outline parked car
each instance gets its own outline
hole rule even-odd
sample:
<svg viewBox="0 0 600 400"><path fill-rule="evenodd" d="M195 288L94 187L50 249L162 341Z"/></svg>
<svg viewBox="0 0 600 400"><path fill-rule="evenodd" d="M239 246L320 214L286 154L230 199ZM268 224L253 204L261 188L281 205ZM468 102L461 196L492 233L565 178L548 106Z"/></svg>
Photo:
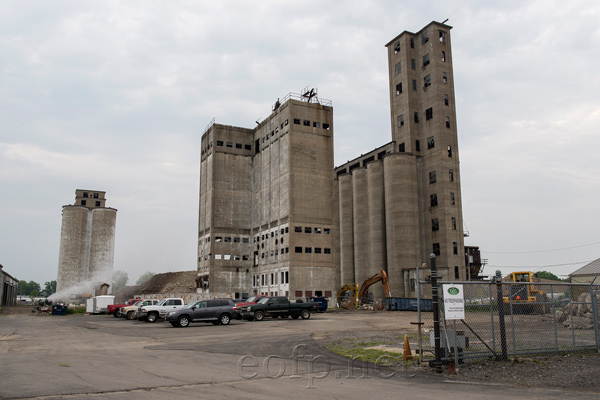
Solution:
<svg viewBox="0 0 600 400"><path fill-rule="evenodd" d="M254 295L256 296L252 296L249 298L244 300L238 301L235 302L237 307L240 311L242 307L245 306L258 303L260 300L267 297L266 295Z"/></svg>
<svg viewBox="0 0 600 400"><path fill-rule="evenodd" d="M213 299L211 300L202 300L187 305L184 309L168 312L164 320L170 323L174 327L187 327L192 322L211 322L215 325L228 325L232 319L242 319L233 300L231 299Z"/></svg>
<svg viewBox="0 0 600 400"><path fill-rule="evenodd" d="M119 315L124 318L128 320L133 320L137 318L137 310L141 307L152 305L157 305L160 301L156 299L141 299L133 305L125 307L119 308Z"/></svg>
<svg viewBox="0 0 600 400"><path fill-rule="evenodd" d="M130 306L134 304L140 300L142 300L138 298L134 299L132 299L128 300L126 304L112 304L108 306L108 314L111 314L116 318L120 316L119 312L120 308Z"/></svg>
<svg viewBox="0 0 600 400"><path fill-rule="evenodd" d="M144 306L138 308L137 316L138 320L144 320L147 322L154 322L160 318L164 318L168 312L175 311L181 309L185 306L184 300L181 298L169 298L163 300L156 305Z"/></svg>
<svg viewBox="0 0 600 400"><path fill-rule="evenodd" d="M300 317L303 319L309 319L311 315L311 312L316 312L318 305L316 302L298 302L294 303L290 302L288 298L283 296L262 298L258 303L242 307L241 313L243 318L250 321L252 320L261 321L268 316L275 318L286 318L290 315L293 319L297 319Z"/></svg>

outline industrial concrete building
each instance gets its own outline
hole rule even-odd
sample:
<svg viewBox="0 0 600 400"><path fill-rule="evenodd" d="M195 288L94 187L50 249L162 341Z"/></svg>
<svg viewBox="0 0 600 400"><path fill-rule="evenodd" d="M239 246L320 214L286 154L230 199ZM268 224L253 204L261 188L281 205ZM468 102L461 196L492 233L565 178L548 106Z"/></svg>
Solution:
<svg viewBox="0 0 600 400"><path fill-rule="evenodd" d="M93 287L99 283L112 283L116 220L117 210L105 206L105 192L101 191L76 189L75 204L63 206L57 285L57 293L65 292L70 288L78 288L71 294L92 293Z"/></svg>
<svg viewBox="0 0 600 400"><path fill-rule="evenodd" d="M3 269L3 267L0 263L0 307L8 306L12 306L16 305L17 298L18 280L7 273Z"/></svg>
<svg viewBox="0 0 600 400"><path fill-rule="evenodd" d="M308 92L303 95L289 95L281 102L277 102L271 115L253 129L211 124L202 137L198 258L199 288L208 296L231 296L235 298L245 297L254 293L265 293L295 297L331 295L335 278L334 239L331 233L334 228L334 213L332 177L333 165L333 119L331 102L318 99L313 93Z"/></svg>
<svg viewBox="0 0 600 400"><path fill-rule="evenodd" d="M254 129L211 124L202 136L198 259L199 291L208 296L244 297L249 294L278 294L296 298L331 295L345 283L359 283L382 270L387 270L393 297L413 297L416 284L415 268L430 260L430 252L435 254L442 279L465 279L466 275L450 31L450 26L433 21L417 33L403 32L386 45L388 52L392 141L338 167L333 168L333 110L330 102L319 100L312 91L278 100L271 115ZM371 291L375 299L383 296L383 290L375 285ZM420 279L430 274L425 268Z"/></svg>

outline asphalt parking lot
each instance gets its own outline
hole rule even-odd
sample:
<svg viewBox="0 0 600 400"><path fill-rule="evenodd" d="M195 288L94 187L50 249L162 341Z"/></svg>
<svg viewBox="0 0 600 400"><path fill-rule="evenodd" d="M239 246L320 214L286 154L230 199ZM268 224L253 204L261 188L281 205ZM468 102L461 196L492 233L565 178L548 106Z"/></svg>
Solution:
<svg viewBox="0 0 600 400"><path fill-rule="evenodd" d="M588 394L488 384L456 382L444 375L417 374L412 375L359 362L349 365L349 359L331 352L319 344L319 339L339 332L384 331L394 330L401 334L415 330L416 313L404 312L351 312L315 314L310 320L270 319L260 322L234 321L229 325L193 324L187 328L174 328L163 322L150 323L120 319L104 315L53 316L25 314L0 315L0 399L75 399L84 398L113 399L168 399L187 398L271 399L342 398L346 399L383 398L411 398L438 399L442 397L468 399L494 399L500 396L526 396L531 399L588 398L596 398Z"/></svg>

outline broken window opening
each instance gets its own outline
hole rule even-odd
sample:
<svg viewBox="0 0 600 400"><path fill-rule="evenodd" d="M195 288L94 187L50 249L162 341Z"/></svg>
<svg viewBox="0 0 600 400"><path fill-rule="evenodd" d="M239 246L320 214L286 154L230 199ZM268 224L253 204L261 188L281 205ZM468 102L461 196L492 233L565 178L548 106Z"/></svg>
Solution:
<svg viewBox="0 0 600 400"><path fill-rule="evenodd" d="M308 120L304 120L303 123L304 126L309 126L310 128L310 121Z"/></svg>
<svg viewBox="0 0 600 400"><path fill-rule="evenodd" d="M441 58L442 62L445 62L446 60L445 51L441 51Z"/></svg>
<svg viewBox="0 0 600 400"><path fill-rule="evenodd" d="M405 143L400 143L399 146L399 152L401 152L401 153L405 152Z"/></svg>
<svg viewBox="0 0 600 400"><path fill-rule="evenodd" d="M429 38L428 37L428 32L424 32L421 36L422 36L422 45L423 45L428 42Z"/></svg>
<svg viewBox="0 0 600 400"><path fill-rule="evenodd" d="M217 141L217 146L223 146L223 143L225 142L221 141Z"/></svg>
<svg viewBox="0 0 600 400"><path fill-rule="evenodd" d="M400 42L396 42L394 46L394 54L397 54L400 50Z"/></svg>
<svg viewBox="0 0 600 400"><path fill-rule="evenodd" d="M414 48L414 39L412 36L410 39L410 47L413 48Z"/></svg>
<svg viewBox="0 0 600 400"><path fill-rule="evenodd" d="M452 157L452 149L450 145L448 145L447 148L448 153L448 157Z"/></svg>
<svg viewBox="0 0 600 400"><path fill-rule="evenodd" d="M455 205L455 197L454 193L450 193L450 203L451 205Z"/></svg>
<svg viewBox="0 0 600 400"><path fill-rule="evenodd" d="M411 66L412 70L415 70L416 68L416 61L415 59L411 59Z"/></svg>
<svg viewBox="0 0 600 400"><path fill-rule="evenodd" d="M451 217L452 230L456 230L456 217L452 217L452 219Z"/></svg>
<svg viewBox="0 0 600 400"><path fill-rule="evenodd" d="M414 112L414 122L417 123L419 122L419 116L418 112Z"/></svg>
<svg viewBox="0 0 600 400"><path fill-rule="evenodd" d="M397 117L398 128L399 127L400 127L404 125L404 121L403 114L402 114Z"/></svg>
<svg viewBox="0 0 600 400"><path fill-rule="evenodd" d="M316 128L320 128L320 122L313 122L313 127Z"/></svg>
<svg viewBox="0 0 600 400"><path fill-rule="evenodd" d="M431 77L432 76L428 75L424 77L424 85L425 87L429 87L431 84Z"/></svg>
<svg viewBox="0 0 600 400"><path fill-rule="evenodd" d="M446 128L450 128L450 119L449 117L445 117Z"/></svg>
<svg viewBox="0 0 600 400"><path fill-rule="evenodd" d="M294 124L298 124L299 126L300 122L300 119L298 119L294 118L293 120Z"/></svg>
<svg viewBox="0 0 600 400"><path fill-rule="evenodd" d="M449 99L447 94L444 94L444 103L447 107L449 104Z"/></svg>
<svg viewBox="0 0 600 400"><path fill-rule="evenodd" d="M447 83L447 73L445 72L443 72L443 83Z"/></svg>
<svg viewBox="0 0 600 400"><path fill-rule="evenodd" d="M428 149L431 149L435 147L434 138L433 136L427 139L427 145Z"/></svg>
<svg viewBox="0 0 600 400"><path fill-rule="evenodd" d="M426 120L428 120L433 118L433 111L432 107L431 107L426 110Z"/></svg>
<svg viewBox="0 0 600 400"><path fill-rule="evenodd" d="M330 129L330 125L327 123L323 123L323 129L329 130Z"/></svg>
<svg viewBox="0 0 600 400"><path fill-rule="evenodd" d="M439 40L441 43L445 43L445 32L441 30L439 32Z"/></svg>
<svg viewBox="0 0 600 400"><path fill-rule="evenodd" d="M437 181L436 175L436 171L431 171L429 174L429 178L430 184L436 183Z"/></svg>
<svg viewBox="0 0 600 400"><path fill-rule="evenodd" d="M300 226L295 226L295 232L300 233L302 233L302 227Z"/></svg>
<svg viewBox="0 0 600 400"><path fill-rule="evenodd" d="M432 231L438 231L439 229L439 222L438 218L434 218L436 219L432 219Z"/></svg>
<svg viewBox="0 0 600 400"><path fill-rule="evenodd" d="M440 244L438 243L433 243L433 253L437 256L439 256L441 254L440 251Z"/></svg>
<svg viewBox="0 0 600 400"><path fill-rule="evenodd" d="M449 171L449 181L454 181L453 171L451 168Z"/></svg>
<svg viewBox="0 0 600 400"><path fill-rule="evenodd" d="M402 83L400 83L396 85L396 95L398 95L402 93Z"/></svg>
<svg viewBox="0 0 600 400"><path fill-rule="evenodd" d="M429 56L429 54L425 54L427 55L423 56L423 65L424 67L428 65L429 65L430 61Z"/></svg>
<svg viewBox="0 0 600 400"><path fill-rule="evenodd" d="M437 198L437 194L431 194L430 197L430 206L433 207L437 206L438 204Z"/></svg>
<svg viewBox="0 0 600 400"><path fill-rule="evenodd" d="M421 141L417 140L416 139L415 146L416 151L420 151L420 142Z"/></svg>
<svg viewBox="0 0 600 400"><path fill-rule="evenodd" d="M458 253L458 247L457 242L453 242L453 254L457 255Z"/></svg>
<svg viewBox="0 0 600 400"><path fill-rule="evenodd" d="M457 266L454 267L455 279L460 279L459 267Z"/></svg>

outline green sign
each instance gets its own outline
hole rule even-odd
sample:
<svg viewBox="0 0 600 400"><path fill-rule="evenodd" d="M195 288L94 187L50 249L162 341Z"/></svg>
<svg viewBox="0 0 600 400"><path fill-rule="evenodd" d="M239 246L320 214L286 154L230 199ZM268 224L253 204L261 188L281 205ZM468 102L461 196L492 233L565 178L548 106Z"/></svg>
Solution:
<svg viewBox="0 0 600 400"><path fill-rule="evenodd" d="M452 287L448 289L448 293L452 295L458 295L460 293L459 289L455 287Z"/></svg>

